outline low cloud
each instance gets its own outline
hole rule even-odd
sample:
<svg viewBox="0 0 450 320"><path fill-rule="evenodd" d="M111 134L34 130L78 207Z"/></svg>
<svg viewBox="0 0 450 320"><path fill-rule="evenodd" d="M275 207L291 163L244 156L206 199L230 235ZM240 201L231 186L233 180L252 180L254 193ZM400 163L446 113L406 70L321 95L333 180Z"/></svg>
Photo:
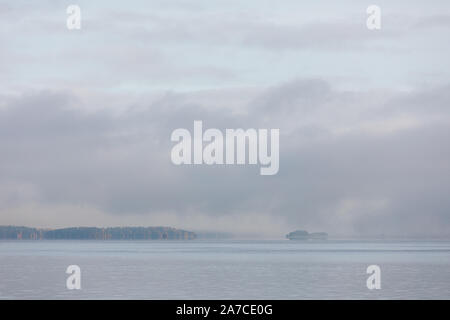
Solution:
<svg viewBox="0 0 450 320"><path fill-rule="evenodd" d="M450 103L448 91L441 87L400 92L390 91L341 91L322 79L300 79L271 87L248 90L242 89L244 99L240 100L219 90L200 93L170 93L149 101L131 101L118 112L112 108L89 108L89 97L82 97L72 92L36 92L32 94L3 97L0 115L1 183L0 224L32 224L37 226L92 225L174 224L178 227L254 234L256 231L271 237L299 228L323 230L336 235L417 235L448 236L450 231L448 190L450 186L449 110L444 107ZM280 172L270 177L258 175L258 166L174 166L170 160L170 132L179 127L191 129L194 120L202 120L206 128L280 128Z"/></svg>

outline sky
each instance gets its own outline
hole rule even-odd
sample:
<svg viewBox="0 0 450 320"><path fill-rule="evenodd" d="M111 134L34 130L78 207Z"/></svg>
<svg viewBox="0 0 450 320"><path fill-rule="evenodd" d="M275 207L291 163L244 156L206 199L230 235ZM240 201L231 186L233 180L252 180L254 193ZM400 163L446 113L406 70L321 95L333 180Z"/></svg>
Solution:
<svg viewBox="0 0 450 320"><path fill-rule="evenodd" d="M190 230L231 232L236 234L280 238L292 230L324 231L337 236L450 237L450 23L450 1L300 1L238 0L62 1L0 1L0 225L22 225L34 227L166 225ZM171 162L171 132L178 128L192 129L194 120L202 120L204 128L276 128L280 129L280 168L277 175L259 176L259 166L175 165ZM81 30L68 30L66 7L76 3L81 9ZM374 3L381 8L381 30L368 30L366 8Z"/></svg>

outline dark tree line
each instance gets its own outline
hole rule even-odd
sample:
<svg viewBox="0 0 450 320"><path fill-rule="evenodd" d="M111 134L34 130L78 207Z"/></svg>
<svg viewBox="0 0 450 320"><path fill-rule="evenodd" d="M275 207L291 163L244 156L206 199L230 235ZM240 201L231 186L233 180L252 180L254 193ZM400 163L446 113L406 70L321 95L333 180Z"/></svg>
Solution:
<svg viewBox="0 0 450 320"><path fill-rule="evenodd" d="M10 226L0 226L0 239L13 239L26 240L48 239L61 240L65 239L84 240L190 240L196 238L196 234L188 231L167 227L117 227L107 228L85 227L77 227L58 229L40 229L24 227Z"/></svg>

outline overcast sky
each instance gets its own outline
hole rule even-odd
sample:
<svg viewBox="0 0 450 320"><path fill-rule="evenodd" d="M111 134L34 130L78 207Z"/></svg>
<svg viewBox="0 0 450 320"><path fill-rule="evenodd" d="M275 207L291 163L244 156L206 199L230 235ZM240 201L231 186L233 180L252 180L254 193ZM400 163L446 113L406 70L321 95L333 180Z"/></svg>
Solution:
<svg viewBox="0 0 450 320"><path fill-rule="evenodd" d="M292 230L325 231L331 235L450 236L450 45L450 1L284 1L254 0L49 1L8 1L0 0L0 225L10 224L40 227L143 225L166 225L192 230L212 230L280 237ZM280 128L280 171L274 176L259 176L259 166L174 166L170 160L171 132L178 128L192 129L194 120L202 120L204 128ZM67 30L66 25L66 7L77 3L81 9L81 30ZM381 7L381 30L368 30L366 7L375 3Z"/></svg>

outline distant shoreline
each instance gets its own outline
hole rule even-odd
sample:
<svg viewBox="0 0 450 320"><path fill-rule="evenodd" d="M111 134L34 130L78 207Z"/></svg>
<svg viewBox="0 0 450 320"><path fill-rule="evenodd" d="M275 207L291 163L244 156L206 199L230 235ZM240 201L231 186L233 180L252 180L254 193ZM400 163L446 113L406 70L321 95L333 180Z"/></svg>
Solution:
<svg viewBox="0 0 450 320"><path fill-rule="evenodd" d="M35 228L20 226L0 226L0 240L192 240L198 238L194 232L168 227L159 226L157 227L108 227L104 228L92 227L74 227L53 229L47 228Z"/></svg>

